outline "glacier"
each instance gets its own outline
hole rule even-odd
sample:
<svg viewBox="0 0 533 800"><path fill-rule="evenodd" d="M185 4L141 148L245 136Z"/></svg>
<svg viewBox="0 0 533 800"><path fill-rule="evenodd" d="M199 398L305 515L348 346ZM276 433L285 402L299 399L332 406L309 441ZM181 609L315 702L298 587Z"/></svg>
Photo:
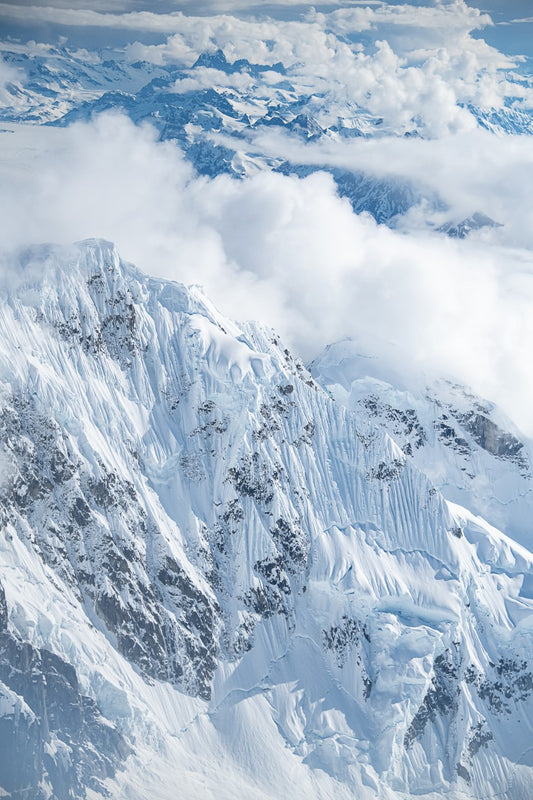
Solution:
<svg viewBox="0 0 533 800"><path fill-rule="evenodd" d="M324 798L531 798L533 783L533 558L529 531L530 448L490 405L451 384L435 384L429 389L397 384L392 375L362 372L352 347L337 345L307 369L272 330L251 322L238 324L221 316L199 289L148 277L123 261L111 243L89 239L70 247L39 245L13 256L0 295L0 483L1 487L0 700L0 787L13 798L249 798L309 797Z"/></svg>

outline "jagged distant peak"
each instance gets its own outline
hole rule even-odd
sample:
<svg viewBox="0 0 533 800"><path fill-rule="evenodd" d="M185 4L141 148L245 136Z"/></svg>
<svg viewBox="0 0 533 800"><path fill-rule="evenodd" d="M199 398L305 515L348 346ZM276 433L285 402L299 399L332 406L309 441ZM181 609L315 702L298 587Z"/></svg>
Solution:
<svg viewBox="0 0 533 800"><path fill-rule="evenodd" d="M224 51L220 48L214 51L208 51L201 54L193 64L192 69L199 67L206 67L224 70L228 69L231 66L227 60Z"/></svg>
<svg viewBox="0 0 533 800"><path fill-rule="evenodd" d="M437 231L444 233L453 238L466 238L471 232L486 228L495 228L502 227L502 224L495 221L484 213L478 212L474 212L473 214L459 221L450 221L443 224L437 228Z"/></svg>

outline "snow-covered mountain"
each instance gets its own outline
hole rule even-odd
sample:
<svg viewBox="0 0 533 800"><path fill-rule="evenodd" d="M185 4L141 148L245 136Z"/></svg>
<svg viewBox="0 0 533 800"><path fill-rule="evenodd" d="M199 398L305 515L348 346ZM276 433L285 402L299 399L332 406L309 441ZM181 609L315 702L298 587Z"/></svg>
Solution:
<svg viewBox="0 0 533 800"><path fill-rule="evenodd" d="M422 398L402 420L407 395L386 386L376 405L369 401L376 384L355 396L354 374L345 379L345 394L353 393L353 410L332 398L271 331L253 323L238 326L220 315L198 290L146 277L122 261L111 245L93 239L67 249L39 246L13 259L0 302L1 462L0 786L11 798L176 798L304 798L504 798L524 800L533 792L533 666L530 655L533 626L533 555L473 512L448 501L411 457L424 433L431 446L424 468L437 456L455 480L442 426L428 437L431 419L453 428L458 457L487 478L529 481L527 448L484 407L454 387L436 387L434 399ZM465 479L461 499L487 498ZM314 373L330 389L333 384L324 359Z"/></svg>
<svg viewBox="0 0 533 800"><path fill-rule="evenodd" d="M32 50L13 42L0 42L0 53L2 61L10 70L10 79L6 83L0 107L0 119L4 122L18 122L34 124L44 124L61 118L73 109L92 101L96 101L104 94L111 91L128 92L137 92L148 82L157 76L167 74L166 69L144 62L131 62L113 57L110 53L94 50L90 53L86 50L70 50L65 47L37 46Z"/></svg>
<svg viewBox="0 0 533 800"><path fill-rule="evenodd" d="M413 117L408 126L400 126L356 102L336 99L333 95L308 88L305 92L295 75L281 63L257 64L244 59L228 60L222 50L202 53L191 67L174 63L155 65L145 61L128 61L121 52L93 50L90 54L60 47L29 53L3 42L1 56L15 78L6 84L0 104L0 121L65 126L111 111L125 114L137 124L148 121L157 131L161 140L176 141L199 174L213 177L225 173L240 179L266 169L300 176L323 170L333 175L340 196L349 198L355 213L368 212L380 223L393 224L414 206L423 204L425 216L431 217L431 212L447 212L447 207L436 191L408 178L375 174L362 170L317 163L314 157L306 161L306 144L345 142L356 137L366 138L426 136L423 120ZM533 129L531 114L516 108L510 102L500 108L481 108L470 104L463 110L472 116L472 123L497 135L532 135ZM301 144L300 160L291 161L266 149L260 138L268 130L280 132ZM428 217L428 225L452 236L462 236L494 222L475 207L471 216L461 222L448 222L440 226Z"/></svg>
<svg viewBox="0 0 533 800"><path fill-rule="evenodd" d="M437 379L394 367L394 357L369 355L353 341L343 341L329 346L313 363L311 370L314 377L335 399L357 414L363 414L392 436L408 458L431 479L447 499L467 507L528 548L533 549L533 443L516 429L494 404L475 395L472 391L449 380Z"/></svg>

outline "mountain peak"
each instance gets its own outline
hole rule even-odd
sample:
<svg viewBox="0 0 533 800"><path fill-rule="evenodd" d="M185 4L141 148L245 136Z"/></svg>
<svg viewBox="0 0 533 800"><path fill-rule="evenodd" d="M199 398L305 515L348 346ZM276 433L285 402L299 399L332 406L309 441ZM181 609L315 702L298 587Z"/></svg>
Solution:
<svg viewBox="0 0 533 800"><path fill-rule="evenodd" d="M199 67L204 67L226 71L231 66L227 60L223 50L219 48L215 51L210 51L202 53L197 59L193 65L192 69Z"/></svg>
<svg viewBox="0 0 533 800"><path fill-rule="evenodd" d="M0 685L6 742L25 741L31 728L50 754L7 786L12 793L44 784L59 792L66 743L84 769L79 796L104 773L114 796L171 798L165 786L196 780L200 735L209 799L218 795L211 776L223 774L224 785L262 797L290 792L298 800L318 791L325 797L364 798L472 790L483 797L489 770L491 786L503 792L521 756L507 746L529 731L533 685L529 638L533 608L528 593L533 556L482 519L456 504L449 504L381 422L401 419L386 395L351 410L328 396L274 333L250 322L238 326L220 316L197 290L150 278L122 263L111 243L91 239L68 248L33 248L32 266L47 277L36 290L21 286L0 302L2 405L0 412L0 449L3 477L0 511L7 539L0 553L5 648L0 650ZM35 695L30 684L18 681L20 652L31 656L50 693ZM53 721L63 706L88 708L73 736ZM494 428L470 420L469 443L483 435L494 451ZM257 739L267 746L269 769L257 772ZM417 433L416 407L403 426L413 439ZM432 401L451 420L454 410ZM443 766L436 778L429 767L436 762Z"/></svg>

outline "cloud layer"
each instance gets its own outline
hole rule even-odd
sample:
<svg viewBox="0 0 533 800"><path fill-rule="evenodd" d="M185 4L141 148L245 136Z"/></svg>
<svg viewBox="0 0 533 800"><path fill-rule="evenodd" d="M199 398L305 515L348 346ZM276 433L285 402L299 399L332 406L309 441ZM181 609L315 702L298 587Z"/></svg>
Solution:
<svg viewBox="0 0 533 800"><path fill-rule="evenodd" d="M303 180L265 172L241 182L222 175L213 180L196 177L174 144L158 142L150 127L136 127L125 118L113 114L63 130L48 129L46 142L27 127L17 139L1 134L6 163L0 196L0 213L5 225L4 247L46 240L67 242L95 235L115 240L125 258L151 273L190 283L200 283L225 312L235 318L257 318L276 327L305 358L310 358L331 341L350 335L372 349L393 341L409 365L457 377L503 405L523 427L533 432L529 398L533 390L533 371L530 354L533 337L533 260L531 252L479 241L459 242L425 232L400 233L376 224L370 217L354 215L348 202L338 198L331 177L321 172ZM502 171L531 158L528 138L492 152ZM394 150L394 142L383 142L380 146ZM409 157L415 161L416 147Z"/></svg>
<svg viewBox="0 0 533 800"><path fill-rule="evenodd" d="M471 34L492 26L490 17L460 0L417 3L323 2L316 11L297 1L268 3L237 0L161 1L146 10L140 0L101 0L85 10L66 2L0 5L0 14L13 22L54 23L87 32L87 51L77 51L82 61L101 57L90 46L91 31L122 31L129 41L123 56L128 60L145 59L157 65L179 64L185 70L172 89L180 94L213 86L275 106L280 91L305 98L305 107L325 128L363 108L384 122L380 130L421 131L426 138L327 139L306 144L265 126L239 147L294 162L341 167L379 177L405 178L442 198L448 206L446 213L415 206L393 230L378 225L367 215L356 216L347 201L339 199L331 176L321 172L302 180L265 171L238 182L225 175L212 180L196 176L176 145L158 142L154 131L113 113L63 130L22 127L13 134L0 132L0 217L4 224L3 249L40 241L68 242L97 235L115 241L124 256L152 274L204 285L207 293L233 318L255 318L277 327L306 360L330 342L350 335L367 348L387 350L393 342L404 369L416 367L458 378L503 405L519 424L533 434L531 349L533 345L533 138L499 137L480 131L468 107L530 109L533 105L532 85L514 74L520 64ZM480 232L462 243L428 231L428 217L436 224L477 212L485 212L504 227ZM242 58L271 67L281 60L287 72L240 70L230 75L208 66L189 70L200 54L222 48L230 62ZM0 61L0 98L18 72ZM48 52L46 46L33 42L26 50Z"/></svg>
<svg viewBox="0 0 533 800"><path fill-rule="evenodd" d="M288 70L288 77L298 91L324 98L320 112L326 125L344 107L357 104L386 119L387 123L401 131L412 129L414 119L420 120L425 135L435 137L476 127L468 108L469 104L485 108L501 108L510 97L515 105L533 106L533 93L528 85L508 80L508 74L520 61L504 55L481 39L472 37L471 33L492 24L490 16L468 6L461 0L451 0L428 7L398 5L358 6L326 12L309 11L300 21L242 19L226 15L202 17L169 16L176 32L161 44L133 43L126 49L130 58L147 60L160 65L174 63L191 66L200 54L222 47L229 61L245 58L252 62L271 65L281 61Z"/></svg>

